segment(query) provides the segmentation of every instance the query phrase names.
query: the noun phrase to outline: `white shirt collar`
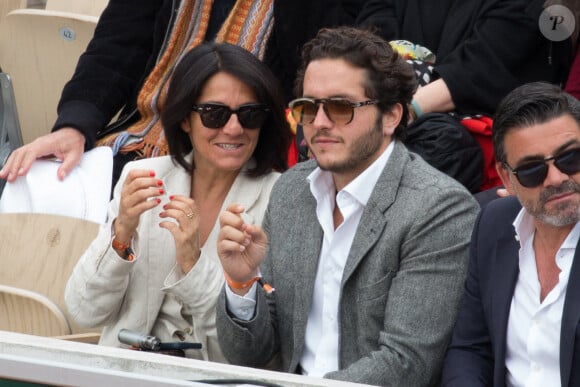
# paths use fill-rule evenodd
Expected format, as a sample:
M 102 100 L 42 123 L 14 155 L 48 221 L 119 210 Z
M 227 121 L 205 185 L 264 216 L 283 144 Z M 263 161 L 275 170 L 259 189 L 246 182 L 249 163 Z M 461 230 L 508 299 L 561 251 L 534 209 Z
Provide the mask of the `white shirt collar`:
M 532 243 L 531 238 L 533 238 L 535 232 L 534 217 L 524 208 L 522 208 L 515 219 L 513 224 L 516 234 L 516 240 L 520 242 L 520 246 L 524 246 L 528 243 Z M 580 238 L 580 222 L 577 222 L 560 247 L 560 250 L 565 249 L 575 249 Z
M 347 192 L 359 201 L 363 206 L 366 205 L 378 180 L 386 165 L 393 151 L 395 141 L 391 141 L 383 153 L 366 169 L 341 190 Z M 335 187 L 331 172 L 322 170 L 318 167 L 311 172 L 307 178 L 310 184 L 310 189 L 312 193 L 317 200 L 325 194 L 331 193 L 335 194 Z
M 515 230 L 516 234 L 516 240 L 520 242 L 520 245 L 524 245 L 534 234 L 535 228 L 533 221 L 533 217 L 522 207 L 518 214 L 513 222 L 513 226 Z

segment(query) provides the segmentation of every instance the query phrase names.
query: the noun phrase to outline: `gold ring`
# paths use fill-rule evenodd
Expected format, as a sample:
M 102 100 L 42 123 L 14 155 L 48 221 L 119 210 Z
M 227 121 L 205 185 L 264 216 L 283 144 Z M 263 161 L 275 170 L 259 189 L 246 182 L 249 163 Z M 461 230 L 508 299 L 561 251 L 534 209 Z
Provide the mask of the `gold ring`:
M 194 213 L 192 212 L 189 213 L 185 215 L 190 219 L 192 219 L 194 215 Z

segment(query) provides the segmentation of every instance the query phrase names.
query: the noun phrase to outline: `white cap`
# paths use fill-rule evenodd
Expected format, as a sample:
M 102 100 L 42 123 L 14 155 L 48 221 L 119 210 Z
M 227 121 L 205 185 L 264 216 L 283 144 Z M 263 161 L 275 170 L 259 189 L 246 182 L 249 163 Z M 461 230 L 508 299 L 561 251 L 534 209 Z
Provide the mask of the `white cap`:
M 18 178 L 12 183 L 7 182 L 0 200 L 0 213 L 41 213 L 62 215 L 79 218 L 101 223 L 106 222 L 107 209 L 111 193 L 113 158 L 111 147 L 97 147 L 83 154 L 80 164 L 74 168 L 64 180 L 60 181 L 57 176 L 57 170 L 62 162 L 55 160 L 37 160 L 26 175 Z

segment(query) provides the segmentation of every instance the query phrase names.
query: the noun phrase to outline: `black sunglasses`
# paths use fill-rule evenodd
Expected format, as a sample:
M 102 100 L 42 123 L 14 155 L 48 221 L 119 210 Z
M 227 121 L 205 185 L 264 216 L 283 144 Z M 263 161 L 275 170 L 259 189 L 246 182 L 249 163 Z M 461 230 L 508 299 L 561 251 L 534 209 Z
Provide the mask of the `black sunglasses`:
M 235 110 L 223 104 L 211 103 L 194 105 L 192 109 L 200 114 L 201 121 L 206 128 L 217 129 L 223 128 L 229 120 L 232 114 L 236 114 L 239 122 L 244 129 L 259 129 L 265 122 L 269 113 L 269 108 L 264 104 L 256 103 L 241 105 Z
M 355 103 L 343 98 L 314 99 L 312 98 L 299 98 L 290 102 L 289 106 L 293 119 L 299 124 L 311 124 L 314 120 L 321 104 L 326 115 L 333 123 L 340 125 L 345 125 L 351 122 L 354 116 L 354 109 L 360 107 L 379 103 L 379 100 L 369 100 Z
M 556 156 L 551 156 L 547 157 L 542 160 L 534 161 L 526 163 L 516 168 L 512 168 L 505 162 L 503 162 L 504 166 L 512 173 L 514 174 L 521 185 L 528 188 L 536 187 L 543 183 L 547 176 L 548 172 L 548 161 L 553 160 L 554 165 L 563 173 L 568 175 L 572 175 L 580 172 L 580 148 L 575 148 L 564 152 Z

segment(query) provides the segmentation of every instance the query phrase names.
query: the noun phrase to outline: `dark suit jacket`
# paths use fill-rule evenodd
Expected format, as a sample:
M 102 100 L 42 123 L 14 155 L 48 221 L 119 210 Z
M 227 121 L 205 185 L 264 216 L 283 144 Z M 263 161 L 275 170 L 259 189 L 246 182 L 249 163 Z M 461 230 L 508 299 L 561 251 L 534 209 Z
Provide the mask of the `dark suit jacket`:
M 507 325 L 512 297 L 519 272 L 519 243 L 515 238 L 515 231 L 512 224 L 521 207 L 516 198 L 511 197 L 492 201 L 483 209 L 477 220 L 470 247 L 470 260 L 464 294 L 452 339 L 444 364 L 442 386 L 505 386 L 505 367 L 506 341 Z M 560 349 L 560 369 L 563 386 L 580 386 L 580 264 L 579 249 L 576 249 L 569 280 L 562 319 Z
M 476 202 L 467 191 L 454 180 L 431 167 L 418 156 L 409 152 L 402 143 L 397 143 L 363 211 L 342 275 L 339 306 L 339 370 L 325 375 L 330 378 L 384 386 L 430 386 L 438 383 L 442 362 L 455 320 L 466 271 L 469 239 L 478 209 Z M 261 268 L 264 279 L 277 289 L 271 296 L 258 290 L 256 316 L 250 321 L 234 320 L 228 315 L 223 291 L 217 307 L 217 326 L 219 343 L 226 358 L 234 364 L 250 366 L 264 366 L 278 352 L 284 371 L 295 372 L 304 349 L 305 334 L 323 238 L 323 232 L 316 217 L 316 201 L 311 192 L 306 178 L 316 166 L 314 160 L 298 164 L 282 175 L 273 188 L 263 224 L 269 238 L 268 250 Z

